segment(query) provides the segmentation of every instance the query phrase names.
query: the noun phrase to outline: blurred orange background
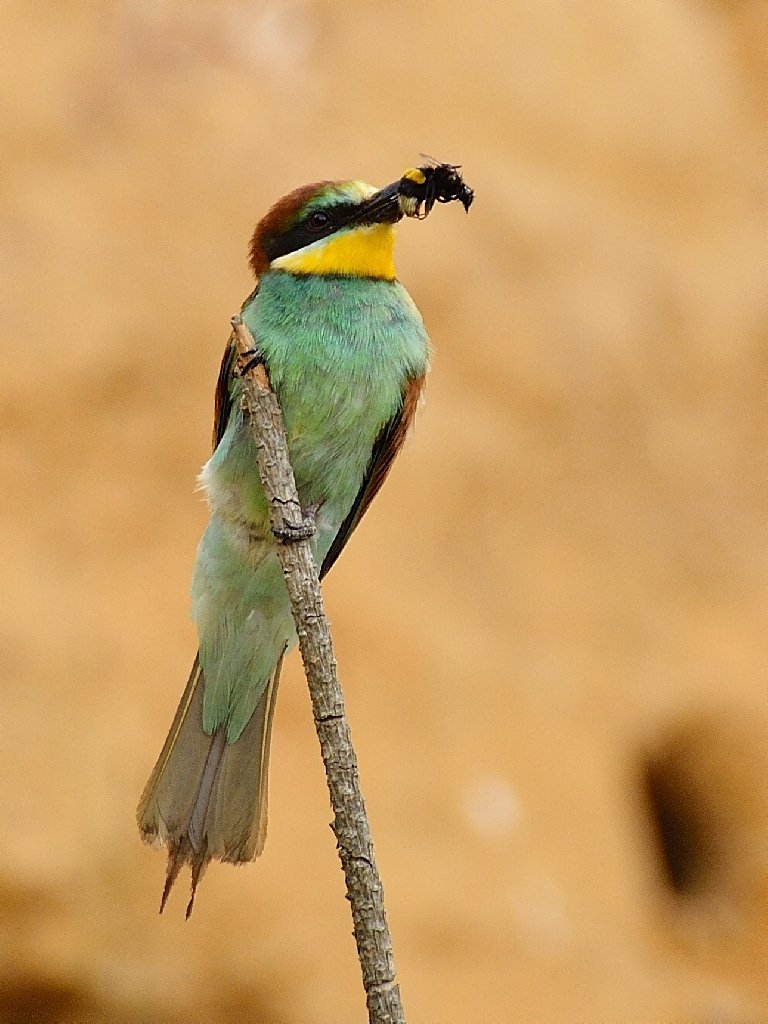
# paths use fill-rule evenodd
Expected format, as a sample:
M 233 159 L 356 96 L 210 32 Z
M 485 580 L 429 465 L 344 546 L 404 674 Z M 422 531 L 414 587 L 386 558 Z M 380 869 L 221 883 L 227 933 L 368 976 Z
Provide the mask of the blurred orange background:
M 184 683 L 197 642 L 188 615 L 188 579 L 207 513 L 194 479 L 208 452 L 214 384 L 230 318 L 252 287 L 245 252 L 253 224 L 279 195 L 324 176 L 389 183 L 426 153 L 461 164 L 478 197 L 469 217 L 455 204 L 400 229 L 398 272 L 422 311 L 436 348 L 425 409 L 393 475 L 324 588 L 383 879 L 407 1019 L 428 1024 L 768 1021 L 768 705 L 766 488 L 768 9 L 760 0 L 434 2 L 36 2 L 8 0 L 0 7 L 2 143 L 1 259 L 2 731 L 0 754 L 0 1012 L 1 1021 L 350 1023 L 364 1019 L 364 1003 L 309 702 L 297 654 L 284 673 L 273 741 L 270 833 L 264 858 L 243 870 L 211 866 L 188 924 L 183 891 L 157 916 L 165 857 L 139 843 L 133 812 Z

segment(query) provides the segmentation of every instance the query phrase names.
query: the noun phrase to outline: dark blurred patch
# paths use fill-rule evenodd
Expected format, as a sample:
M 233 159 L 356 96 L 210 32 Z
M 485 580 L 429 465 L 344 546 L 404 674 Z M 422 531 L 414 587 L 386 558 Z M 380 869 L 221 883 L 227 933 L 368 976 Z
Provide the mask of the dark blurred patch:
M 691 776 L 684 752 L 677 739 L 670 744 L 664 745 L 642 765 L 642 783 L 645 797 L 648 803 L 658 851 L 661 873 L 667 885 L 677 894 L 686 897 L 702 892 L 712 881 L 716 874 L 718 858 L 717 841 L 706 795 L 697 789 L 697 779 Z
M 76 989 L 64 983 L 35 977 L 11 979 L 0 987 L 0 1021 L 4 1024 L 49 1024 L 71 1018 L 86 1020 L 90 1022 L 107 1018 L 95 1017 L 88 1013 L 82 996 Z
M 756 914 L 765 900 L 768 881 L 768 818 L 766 814 L 766 777 L 768 773 L 768 729 L 763 716 L 730 710 L 719 713 L 701 714 L 670 729 L 640 760 L 640 783 L 658 857 L 659 873 L 666 887 L 685 900 L 705 901 L 713 921 L 721 910 L 745 921 Z

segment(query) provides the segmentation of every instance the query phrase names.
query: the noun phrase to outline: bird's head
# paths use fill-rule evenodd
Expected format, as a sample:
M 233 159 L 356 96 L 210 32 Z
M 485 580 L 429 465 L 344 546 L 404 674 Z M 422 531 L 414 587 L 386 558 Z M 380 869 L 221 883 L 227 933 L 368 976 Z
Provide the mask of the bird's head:
M 393 280 L 395 276 L 393 257 L 394 225 L 403 216 L 398 200 L 398 182 L 379 190 L 360 181 L 323 181 L 298 188 L 278 201 L 257 225 L 250 246 L 250 264 L 257 278 L 273 269 L 300 275 L 345 275 Z

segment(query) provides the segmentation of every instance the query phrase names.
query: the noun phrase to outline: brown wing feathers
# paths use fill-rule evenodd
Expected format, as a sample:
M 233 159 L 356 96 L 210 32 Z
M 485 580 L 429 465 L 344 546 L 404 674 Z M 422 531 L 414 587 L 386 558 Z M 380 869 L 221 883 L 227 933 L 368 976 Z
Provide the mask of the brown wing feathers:
M 231 410 L 232 402 L 230 392 L 230 386 L 237 357 L 235 347 L 231 339 L 227 343 L 221 362 L 215 393 L 213 435 L 212 439 L 214 452 L 220 442 L 226 430 Z
M 404 390 L 402 403 L 395 415 L 382 429 L 373 447 L 370 461 L 362 484 L 354 503 L 333 542 L 321 566 L 320 579 L 324 577 L 336 561 L 351 535 L 383 484 L 395 458 L 403 445 L 409 428 L 414 417 L 425 379 L 423 375 L 409 380 Z

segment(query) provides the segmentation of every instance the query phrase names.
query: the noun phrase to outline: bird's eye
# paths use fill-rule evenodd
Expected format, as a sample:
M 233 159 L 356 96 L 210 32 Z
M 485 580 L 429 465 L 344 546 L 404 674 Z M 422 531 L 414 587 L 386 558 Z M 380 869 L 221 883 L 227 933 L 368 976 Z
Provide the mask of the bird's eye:
M 328 226 L 330 222 L 330 216 L 326 213 L 322 211 L 316 211 L 310 215 L 307 221 L 309 227 L 315 230 L 321 230 Z

